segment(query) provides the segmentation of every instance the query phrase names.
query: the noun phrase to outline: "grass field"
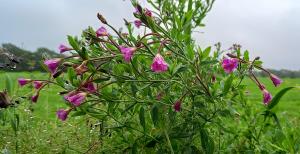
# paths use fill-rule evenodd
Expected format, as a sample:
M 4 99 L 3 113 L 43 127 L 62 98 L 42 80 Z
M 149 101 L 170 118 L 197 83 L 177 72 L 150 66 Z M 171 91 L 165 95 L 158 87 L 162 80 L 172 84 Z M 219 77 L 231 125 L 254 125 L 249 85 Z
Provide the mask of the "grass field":
M 22 103 L 18 109 L 17 113 L 20 113 L 20 125 L 19 132 L 15 134 L 9 125 L 2 124 L 0 131 L 0 149 L 16 149 L 15 145 L 18 144 L 18 148 L 21 153 L 34 152 L 38 153 L 43 150 L 46 153 L 61 153 L 65 152 L 74 153 L 84 153 L 87 148 L 94 143 L 93 138 L 97 138 L 95 130 L 86 126 L 87 117 L 83 117 L 69 118 L 66 122 L 62 122 L 57 119 L 55 114 L 58 108 L 66 108 L 62 97 L 58 96 L 59 89 L 54 86 L 41 91 L 38 103 L 30 105 L 28 101 Z M 300 125 L 300 89 L 295 89 L 286 94 L 282 99 L 278 106 L 276 106 L 276 111 L 280 120 L 288 120 L 295 125 Z M 32 93 L 33 88 L 27 86 L 21 89 L 17 84 L 17 79 L 20 77 L 36 79 L 47 79 L 47 74 L 41 73 L 8 73 L 0 72 L 0 81 L 3 81 L 0 85 L 0 90 L 4 89 L 5 85 L 5 77 L 7 76 L 14 82 L 13 89 L 15 89 L 15 95 L 22 96 L 26 96 L 30 93 Z M 247 79 L 243 84 L 248 85 L 247 89 L 250 102 L 256 105 L 262 105 L 262 94 L 254 83 Z M 284 79 L 283 83 L 279 88 L 275 88 L 267 77 L 259 79 L 264 83 L 270 92 L 274 95 L 282 88 L 292 86 L 300 86 L 300 79 Z

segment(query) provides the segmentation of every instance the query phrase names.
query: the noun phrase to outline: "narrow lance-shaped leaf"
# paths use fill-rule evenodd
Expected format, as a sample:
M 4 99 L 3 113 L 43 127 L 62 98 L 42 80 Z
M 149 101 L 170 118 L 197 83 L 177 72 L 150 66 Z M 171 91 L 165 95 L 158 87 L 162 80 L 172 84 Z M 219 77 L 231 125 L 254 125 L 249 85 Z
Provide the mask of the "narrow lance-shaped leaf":
M 289 87 L 285 88 L 280 91 L 275 95 L 270 103 L 267 107 L 268 110 L 270 110 L 276 106 L 279 102 L 282 97 L 283 97 L 285 93 L 294 88 L 297 88 L 295 87 Z
M 158 113 L 159 115 L 158 108 L 156 105 L 154 105 L 151 111 L 151 116 L 154 126 L 157 126 L 158 122 L 158 118 L 159 117 Z
M 141 107 L 140 110 L 139 115 L 140 123 L 144 129 L 145 131 L 145 124 L 146 126 L 145 121 L 145 111 L 143 107 Z
M 214 150 L 214 143 L 212 139 L 209 135 L 207 131 L 203 128 L 200 129 L 201 145 L 206 154 L 213 154 Z

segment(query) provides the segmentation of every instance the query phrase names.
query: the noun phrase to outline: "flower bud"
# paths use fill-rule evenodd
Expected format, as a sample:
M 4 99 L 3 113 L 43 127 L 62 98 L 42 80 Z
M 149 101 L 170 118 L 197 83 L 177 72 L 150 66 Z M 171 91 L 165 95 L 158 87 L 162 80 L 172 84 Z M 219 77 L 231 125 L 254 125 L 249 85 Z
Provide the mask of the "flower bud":
M 273 74 L 270 74 L 270 78 L 275 86 L 276 88 L 278 86 L 283 82 L 280 78 Z
M 96 36 L 99 37 L 104 36 L 108 36 L 108 33 L 105 27 L 100 27 L 96 32 Z
M 57 117 L 62 121 L 65 121 L 67 118 L 70 111 L 70 110 L 59 109 L 56 113 Z
M 97 90 L 96 86 L 93 82 L 89 82 L 87 83 L 83 86 L 87 91 L 91 93 L 95 93 Z
M 97 13 L 97 16 L 100 21 L 104 24 L 107 24 L 107 22 L 105 18 L 99 13 Z
M 262 90 L 263 94 L 263 102 L 266 106 L 267 105 L 271 102 L 272 98 L 272 95 L 265 89 Z
M 44 82 L 38 81 L 33 81 L 33 85 L 35 89 L 40 89 L 42 87 L 43 83 Z
M 137 28 L 140 28 L 141 24 L 142 26 L 142 21 L 140 20 L 135 20 L 134 23 Z
M 73 49 L 62 44 L 58 47 L 60 52 L 60 53 L 64 53 L 64 52 L 72 50 Z
M 19 85 L 22 86 L 23 86 L 27 84 L 33 80 L 29 79 L 19 78 L 18 81 Z
M 56 71 L 58 67 L 60 62 L 61 62 L 62 59 L 60 58 L 57 58 L 53 59 L 45 60 L 44 63 L 48 68 L 51 73 L 54 74 Z
M 177 101 L 176 101 L 173 107 L 176 112 L 182 111 L 181 110 L 181 101 L 179 100 Z
M 133 55 L 136 50 L 136 48 L 135 47 L 131 47 L 119 46 L 119 48 L 121 52 L 123 55 L 123 57 L 126 62 L 130 62 L 131 59 Z
M 65 96 L 64 95 L 65 100 L 66 100 L 71 103 L 75 106 L 80 106 L 82 104 L 86 97 L 87 93 L 83 92 L 70 92 L 70 93 Z
M 31 101 L 35 103 L 37 102 L 39 95 L 39 93 L 37 93 L 31 97 Z

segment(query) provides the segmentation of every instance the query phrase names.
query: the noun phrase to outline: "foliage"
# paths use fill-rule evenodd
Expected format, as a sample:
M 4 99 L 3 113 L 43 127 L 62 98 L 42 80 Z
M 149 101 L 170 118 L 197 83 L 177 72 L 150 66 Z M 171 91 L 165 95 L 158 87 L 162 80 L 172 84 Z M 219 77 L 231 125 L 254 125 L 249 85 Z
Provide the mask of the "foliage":
M 284 134 L 276 113 L 268 109 L 268 104 L 275 106 L 286 90 L 278 93 L 271 102 L 271 95 L 253 73 L 255 69 L 262 70 L 268 73 L 276 87 L 283 81 L 262 67 L 262 62 L 257 58 L 250 60 L 248 51 L 242 52 L 240 45 L 234 45 L 225 58 L 218 43 L 215 48 L 209 47 L 203 49 L 197 46 L 192 38 L 192 29 L 203 26 L 203 19 L 211 8 L 214 1 L 187 0 L 171 1 L 158 0 L 150 3 L 156 10 L 151 11 L 132 1 L 133 5 L 137 10 L 134 14 L 137 19 L 134 23 L 138 27 L 145 26 L 145 34 L 135 36 L 131 22 L 126 21 L 128 35 L 118 31 L 99 13 L 97 18 L 107 27 L 111 28 L 116 36 L 109 34 L 103 26 L 96 31 L 91 28 L 84 30 L 81 38 L 68 36 L 68 40 L 71 47 L 61 46 L 61 53 L 70 51 L 71 56 L 53 59 L 47 59 L 44 63 L 51 75 L 50 80 L 19 79 L 20 85 L 42 83 L 41 87 L 36 89 L 34 96 L 39 96 L 40 91 L 48 85 L 53 84 L 62 87 L 60 93 L 64 98 L 69 108 L 65 110 L 60 109 L 57 113 L 59 119 L 64 121 L 70 113 L 72 117 L 87 116 L 97 120 L 100 127 L 98 143 L 101 148 L 98 152 L 109 153 L 203 153 L 226 152 L 234 153 L 251 152 L 294 152 L 298 150 L 296 138 L 292 137 L 282 146 L 273 145 L 279 134 L 287 139 L 290 134 Z M 246 85 L 241 84 L 247 76 L 254 81 L 264 96 L 265 109 L 258 111 L 254 110 L 245 95 Z

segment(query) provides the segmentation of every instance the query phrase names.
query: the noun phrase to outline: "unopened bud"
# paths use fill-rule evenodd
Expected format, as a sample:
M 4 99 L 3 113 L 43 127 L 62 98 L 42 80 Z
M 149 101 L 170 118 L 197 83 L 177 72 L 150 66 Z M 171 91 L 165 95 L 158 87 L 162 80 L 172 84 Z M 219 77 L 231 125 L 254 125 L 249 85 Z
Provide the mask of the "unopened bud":
M 53 78 L 56 78 L 60 76 L 63 72 L 63 70 L 60 70 L 58 71 L 53 74 Z
M 64 61 L 63 66 L 69 67 L 73 66 L 73 63 L 69 62 L 65 62 Z
M 253 60 L 259 60 L 260 58 L 261 57 L 257 57 Z
M 99 13 L 97 13 L 97 16 L 100 21 L 104 24 L 107 24 L 107 22 L 105 18 Z
M 230 53 L 227 53 L 227 56 L 231 58 L 236 58 L 238 57 Z
M 126 26 L 129 26 L 130 25 L 130 21 L 129 23 L 126 19 L 123 19 L 125 23 Z

